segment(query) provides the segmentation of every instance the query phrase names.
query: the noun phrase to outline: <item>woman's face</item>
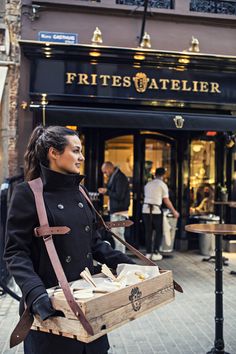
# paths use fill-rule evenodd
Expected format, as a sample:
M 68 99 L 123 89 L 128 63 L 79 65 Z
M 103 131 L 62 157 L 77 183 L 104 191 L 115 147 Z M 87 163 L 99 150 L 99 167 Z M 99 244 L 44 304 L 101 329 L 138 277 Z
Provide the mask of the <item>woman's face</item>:
M 63 153 L 58 152 L 55 148 L 51 147 L 48 154 L 49 164 L 49 168 L 54 171 L 65 174 L 75 173 L 75 174 L 80 172 L 80 164 L 84 161 L 84 157 L 82 153 L 82 147 L 80 139 L 77 135 L 70 136 L 69 134 L 66 138 L 68 142 Z

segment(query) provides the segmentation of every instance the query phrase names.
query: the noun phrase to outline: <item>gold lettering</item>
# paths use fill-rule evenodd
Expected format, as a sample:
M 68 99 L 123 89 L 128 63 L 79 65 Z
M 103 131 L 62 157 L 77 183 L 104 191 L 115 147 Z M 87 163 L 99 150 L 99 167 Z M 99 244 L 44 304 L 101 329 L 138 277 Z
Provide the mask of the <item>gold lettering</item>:
M 219 83 L 214 82 L 210 82 L 211 87 L 210 92 L 213 93 L 221 93 L 221 92 L 219 88 Z
M 206 82 L 200 81 L 200 92 L 208 92 L 209 90 L 209 86 L 208 82 Z
M 97 74 L 91 74 L 92 82 L 91 80 L 91 85 L 97 85 Z
M 100 79 L 102 79 L 102 86 L 108 86 L 108 84 L 107 80 L 110 79 L 110 75 L 100 75 Z
M 126 75 L 123 79 L 123 87 L 130 87 L 131 85 L 131 78 L 127 76 Z
M 77 76 L 76 73 L 67 72 L 66 75 L 67 77 L 66 84 L 72 84 L 72 83 L 76 77 Z
M 171 79 L 171 90 L 180 90 L 180 80 L 173 79 L 172 81 Z
M 183 80 L 175 79 L 153 78 L 149 78 L 144 74 L 139 80 L 138 85 L 143 88 L 142 84 L 146 88 L 141 92 L 145 92 L 148 84 L 148 89 L 161 90 L 170 90 L 190 92 L 190 91 L 195 92 L 208 93 L 206 92 L 215 93 L 221 93 L 220 85 L 218 82 L 196 81 Z M 129 88 L 132 84 L 133 79 L 135 82 L 135 77 L 126 76 L 110 75 L 103 75 L 80 73 L 70 72 L 66 72 L 66 84 L 72 85 L 78 76 L 77 85 L 87 85 L 95 86 L 99 85 L 103 86 L 122 87 Z
M 154 89 L 158 90 L 159 89 L 156 81 L 154 78 L 152 78 L 150 84 L 148 88 L 150 89 Z
M 194 92 L 198 92 L 198 87 L 197 89 L 198 81 L 194 81 L 192 82 L 193 86 L 192 92 L 193 91 Z
M 162 84 L 161 89 L 163 90 L 167 90 L 167 86 L 166 86 L 168 82 L 169 84 L 169 79 L 161 79 L 158 81 Z
M 182 80 L 182 91 L 191 91 L 191 87 L 187 86 L 188 82 L 188 80 Z
M 122 80 L 121 76 L 112 76 L 112 86 L 119 87 L 121 86 L 121 78 Z
M 78 73 L 79 81 L 78 79 L 78 84 L 81 85 L 89 85 L 88 79 L 88 75 L 83 73 Z

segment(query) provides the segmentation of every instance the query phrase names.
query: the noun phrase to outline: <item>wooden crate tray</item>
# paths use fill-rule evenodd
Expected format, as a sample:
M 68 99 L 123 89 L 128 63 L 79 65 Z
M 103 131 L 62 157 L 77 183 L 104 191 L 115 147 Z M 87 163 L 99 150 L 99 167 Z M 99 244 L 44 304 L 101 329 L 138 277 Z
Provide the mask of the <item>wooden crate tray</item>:
M 88 343 L 109 332 L 114 329 L 147 313 L 174 300 L 173 276 L 171 271 L 167 270 L 162 270 L 160 275 L 143 281 L 133 285 L 105 294 L 95 294 L 92 298 L 76 300 L 89 321 L 94 331 L 94 336 L 89 335 L 70 309 L 64 297 L 55 295 L 51 296 L 51 300 L 54 308 L 63 312 L 66 317 L 54 317 L 42 322 L 37 315 L 34 321 L 32 329 L 47 332 L 72 338 Z

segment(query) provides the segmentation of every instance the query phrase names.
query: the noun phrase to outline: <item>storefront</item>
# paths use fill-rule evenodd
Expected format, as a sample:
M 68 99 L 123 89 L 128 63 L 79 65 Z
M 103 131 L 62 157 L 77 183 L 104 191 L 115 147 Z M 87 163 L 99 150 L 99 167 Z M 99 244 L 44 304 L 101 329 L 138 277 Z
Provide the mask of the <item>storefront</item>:
M 143 232 L 141 220 L 141 211 L 144 185 L 153 175 L 156 168 L 162 166 L 167 169 L 166 180 L 169 186 L 172 200 L 176 207 L 181 213 L 177 236 L 180 244 L 185 242 L 187 236 L 183 230 L 192 210 L 203 197 L 205 187 L 210 188 L 213 198 L 217 197 L 217 185 L 227 183 L 229 198 L 233 197 L 233 181 L 236 169 L 234 147 L 229 148 L 230 142 L 234 143 L 234 133 L 236 129 L 236 92 L 235 87 L 236 57 L 222 57 L 210 55 L 121 48 L 99 47 L 84 45 L 67 45 L 27 41 L 20 41 L 24 56 L 30 60 L 30 107 L 33 113 L 33 124 L 59 124 L 69 126 L 79 130 L 83 143 L 86 160 L 84 168 L 86 186 L 90 192 L 95 192 L 104 183 L 100 168 L 103 161 L 109 160 L 118 165 L 129 178 L 132 195 L 132 200 L 129 212 L 135 223 L 129 240 L 137 245 L 143 242 Z M 103 202 L 103 211 L 106 212 L 106 200 L 100 201 L 100 207 Z

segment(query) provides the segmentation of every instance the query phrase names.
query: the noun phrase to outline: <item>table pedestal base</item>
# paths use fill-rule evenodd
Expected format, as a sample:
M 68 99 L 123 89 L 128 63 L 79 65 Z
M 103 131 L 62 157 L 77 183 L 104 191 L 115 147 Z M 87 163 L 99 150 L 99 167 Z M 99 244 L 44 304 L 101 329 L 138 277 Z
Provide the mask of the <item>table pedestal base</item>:
M 202 261 L 206 261 L 208 262 L 212 261 L 215 262 L 215 258 L 216 258 L 215 256 L 211 256 L 207 258 L 203 258 Z M 228 263 L 229 259 L 225 257 L 222 257 L 223 264 L 224 266 L 228 266 L 229 265 Z
M 219 350 L 215 348 L 212 348 L 212 350 L 206 353 L 209 354 L 228 354 L 230 353 L 223 351 L 225 350 Z

